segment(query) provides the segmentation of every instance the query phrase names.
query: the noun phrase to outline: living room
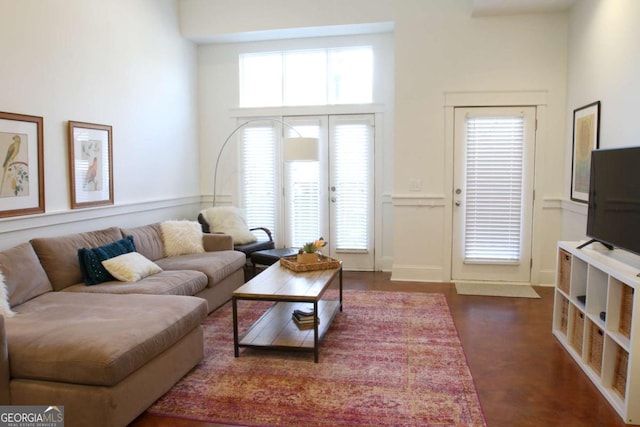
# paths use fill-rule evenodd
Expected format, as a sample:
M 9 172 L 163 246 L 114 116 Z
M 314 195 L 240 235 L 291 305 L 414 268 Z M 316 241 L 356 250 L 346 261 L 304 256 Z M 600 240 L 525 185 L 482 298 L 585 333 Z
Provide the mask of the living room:
M 335 9 L 318 7 L 320 12 L 298 18 L 289 7 L 285 17 L 273 5 L 257 11 L 242 3 L 168 2 L 93 7 L 65 1 L 49 3 L 7 2 L 3 28 L 5 56 L 26 68 L 6 67 L 3 72 L 4 111 L 44 117 L 44 215 L 9 217 L 2 220 L 3 249 L 37 236 L 56 235 L 71 230 L 90 230 L 115 220 L 125 227 L 165 218 L 195 218 L 197 211 L 211 204 L 214 160 L 223 139 L 237 125 L 237 95 L 226 84 L 225 101 L 212 104 L 210 94 L 221 87 L 207 77 L 211 69 L 207 59 L 217 50 L 225 52 L 237 44 L 197 45 L 188 39 L 288 28 L 338 26 L 393 22 L 393 33 L 377 34 L 390 39 L 393 69 L 382 70 L 394 80 L 373 94 L 382 93 L 384 129 L 376 181 L 375 268 L 391 272 L 394 280 L 443 281 L 451 279 L 452 151 L 446 120 L 447 95 L 469 94 L 482 96 L 535 93 L 541 99 L 536 147 L 531 284 L 553 284 L 556 241 L 583 239 L 586 220 L 586 205 L 569 200 L 573 109 L 600 100 L 604 111 L 600 131 L 600 147 L 633 146 L 633 121 L 624 121 L 635 82 L 631 22 L 633 2 L 609 7 L 609 2 L 581 2 L 568 12 L 500 16 L 472 16 L 473 2 L 467 1 L 420 4 L 400 2 L 346 3 Z M 70 210 L 67 120 L 113 125 L 114 205 L 96 209 Z M 409 190 L 409 182 L 421 181 L 421 192 Z M 232 63 L 214 70 L 228 77 Z M 429 123 L 415 136 L 414 123 Z M 600 78 L 615 69 L 615 79 Z M 260 18 L 270 13 L 272 24 Z
M 3 101 L 0 111 L 43 117 L 44 212 L 0 219 L 1 250 L 33 239 L 113 226 L 132 227 L 168 219 L 195 218 L 199 210 L 212 205 L 215 158 L 225 138 L 246 114 L 238 110 L 237 49 L 252 46 L 275 48 L 344 44 L 347 39 L 375 41 L 387 60 L 379 71 L 384 80 L 374 88 L 376 111 L 383 118 L 375 180 L 375 269 L 390 273 L 392 279 L 427 286 L 431 282 L 448 282 L 452 280 L 453 151 L 451 113 L 456 106 L 514 104 L 524 99 L 539 111 L 535 158 L 535 204 L 533 208 L 530 284 L 552 285 L 555 279 L 557 241 L 585 239 L 587 204 L 571 201 L 573 110 L 597 101 L 601 101 L 600 148 L 635 146 L 640 124 L 628 118 L 639 82 L 639 4 L 634 0 L 578 0 L 564 10 L 539 12 L 484 11 L 472 0 L 413 1 L 401 0 L 298 1 L 274 2 L 182 0 L 98 1 L 66 0 L 1 0 L 1 30 L 5 64 L 0 70 Z M 85 209 L 70 209 L 70 198 L 67 122 L 72 120 L 113 126 L 114 205 Z M 224 185 L 223 200 L 237 202 L 233 182 Z

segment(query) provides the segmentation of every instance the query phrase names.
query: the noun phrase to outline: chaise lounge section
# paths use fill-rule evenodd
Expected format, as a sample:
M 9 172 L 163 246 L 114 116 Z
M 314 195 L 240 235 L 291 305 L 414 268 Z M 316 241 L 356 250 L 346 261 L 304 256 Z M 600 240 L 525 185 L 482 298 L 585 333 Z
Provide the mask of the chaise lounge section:
M 0 253 L 0 270 L 3 274 L 6 293 L 5 317 L 0 316 L 0 405 L 56 405 L 65 407 L 65 426 L 125 426 L 167 391 L 202 359 L 204 344 L 201 324 L 209 312 L 230 299 L 231 292 L 243 283 L 244 254 L 233 250 L 232 238 L 224 235 L 201 235 L 203 252 L 167 256 L 160 223 L 129 229 L 112 228 L 51 238 L 38 238 Z M 78 248 L 96 248 L 116 242 L 131 235 L 137 252 L 163 269 L 136 282 L 111 280 L 90 286 L 85 285 L 78 259 Z

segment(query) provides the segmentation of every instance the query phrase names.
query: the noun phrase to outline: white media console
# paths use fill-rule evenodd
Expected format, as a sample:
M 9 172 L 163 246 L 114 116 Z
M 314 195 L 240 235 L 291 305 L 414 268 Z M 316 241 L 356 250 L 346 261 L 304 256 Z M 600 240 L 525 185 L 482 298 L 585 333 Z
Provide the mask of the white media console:
M 558 247 L 558 256 L 552 332 L 626 423 L 640 425 L 640 328 L 638 294 L 637 290 L 640 285 L 640 258 L 627 252 L 617 249 L 612 251 L 597 243 L 578 249 L 580 242 L 559 242 Z

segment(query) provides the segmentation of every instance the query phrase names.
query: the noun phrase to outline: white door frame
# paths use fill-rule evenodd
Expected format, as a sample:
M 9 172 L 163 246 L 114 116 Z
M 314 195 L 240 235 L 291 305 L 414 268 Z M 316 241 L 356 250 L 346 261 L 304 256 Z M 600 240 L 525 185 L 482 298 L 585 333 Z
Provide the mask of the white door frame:
M 376 270 L 375 246 L 376 242 L 376 187 L 374 183 L 376 160 L 376 139 L 377 135 L 375 123 L 376 115 L 368 112 L 368 114 L 334 114 L 306 116 L 284 116 L 283 120 L 289 125 L 295 127 L 300 123 L 316 121 L 319 128 L 320 138 L 319 154 L 320 180 L 320 235 L 328 241 L 328 245 L 323 251 L 324 253 L 341 260 L 345 269 L 352 270 L 372 271 Z M 370 120 L 372 142 L 371 146 L 369 190 L 370 197 L 368 212 L 370 218 L 367 225 L 369 238 L 369 246 L 366 251 L 339 251 L 334 247 L 335 234 L 335 204 L 333 200 L 336 195 L 331 190 L 333 184 L 332 179 L 334 170 L 331 158 L 334 145 L 332 141 L 333 135 L 332 131 L 334 124 L 344 118 L 352 119 L 358 122 L 365 120 Z M 282 238 L 287 246 L 290 242 L 286 225 L 288 213 L 287 204 L 287 196 L 284 196 L 281 206 L 283 220 L 281 224 Z M 286 174 L 283 170 L 282 187 L 286 187 Z
M 533 184 L 535 165 L 534 161 L 535 145 L 535 107 L 459 107 L 455 112 L 454 184 L 452 242 L 452 270 L 451 275 L 453 280 L 519 282 L 530 282 L 533 221 Z M 521 199 L 522 203 L 519 255 L 518 261 L 485 260 L 469 262 L 465 260 L 467 204 L 468 200 L 467 175 L 467 117 L 502 117 L 519 116 L 524 119 L 523 174 Z
M 453 225 L 452 221 L 453 213 L 453 192 L 454 138 L 454 108 L 459 107 L 510 106 L 535 106 L 537 113 L 536 148 L 535 159 L 535 164 L 539 165 L 545 151 L 539 147 L 544 147 L 543 141 L 547 133 L 547 99 L 548 95 L 546 91 L 518 91 L 514 92 L 444 92 L 445 126 L 444 130 L 445 148 L 445 189 L 444 214 L 447 219 L 444 223 L 443 268 L 443 281 L 451 281 L 452 239 Z M 534 200 L 533 211 L 533 221 L 532 250 L 533 266 L 531 276 L 531 283 L 538 283 L 541 258 L 540 252 L 542 248 L 539 241 L 535 235 L 535 231 L 541 227 L 542 212 L 543 204 Z M 534 191 L 540 185 L 541 179 L 540 174 L 535 174 L 534 181 Z

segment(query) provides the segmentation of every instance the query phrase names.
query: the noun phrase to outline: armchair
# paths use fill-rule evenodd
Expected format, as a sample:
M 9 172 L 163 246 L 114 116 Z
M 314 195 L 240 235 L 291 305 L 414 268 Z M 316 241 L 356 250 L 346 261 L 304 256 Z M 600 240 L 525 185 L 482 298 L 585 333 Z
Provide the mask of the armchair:
M 245 281 L 251 277 L 254 270 L 251 259 L 251 254 L 254 252 L 276 248 L 271 231 L 265 227 L 248 228 L 244 219 L 241 214 L 241 210 L 233 207 L 214 207 L 203 210 L 199 214 L 197 219 L 201 226 L 204 233 L 224 233 L 232 235 L 234 242 L 234 250 L 239 251 L 244 253 L 246 257 L 245 274 Z M 260 238 L 256 235 L 255 231 L 260 232 Z
M 241 251 L 250 259 L 250 253 L 257 251 L 270 249 L 274 249 L 275 245 L 273 239 L 271 231 L 265 227 L 256 227 L 248 229 L 253 233 L 255 231 L 262 231 L 266 236 L 266 240 L 264 237 L 253 242 L 239 244 L 234 242 L 234 250 Z M 211 231 L 210 225 L 204 217 L 202 213 L 199 213 L 197 220 L 201 225 L 204 233 L 220 232 L 222 231 Z

